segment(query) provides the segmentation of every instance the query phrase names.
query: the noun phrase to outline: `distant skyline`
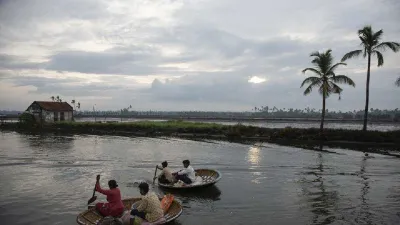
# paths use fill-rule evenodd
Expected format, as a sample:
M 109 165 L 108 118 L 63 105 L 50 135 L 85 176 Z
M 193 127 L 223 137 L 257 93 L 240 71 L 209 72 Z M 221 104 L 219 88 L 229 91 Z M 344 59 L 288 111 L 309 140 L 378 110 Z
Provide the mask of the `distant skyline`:
M 50 101 L 51 96 L 59 96 L 68 103 L 73 99 L 82 104 L 81 110 L 91 110 L 94 104 L 100 110 L 114 110 L 132 106 L 132 110 L 183 111 L 187 110 L 210 111 L 249 111 L 255 107 L 264 106 L 283 108 L 321 108 L 321 98 L 317 92 L 305 97 L 300 85 L 306 76 L 300 70 L 311 66 L 309 54 L 314 51 L 331 49 L 336 61 L 340 61 L 344 53 L 359 48 L 357 30 L 369 24 L 375 30 L 384 29 L 383 41 L 400 41 L 400 1 L 394 0 L 336 0 L 273 1 L 267 0 L 153 0 L 119 1 L 95 0 L 65 0 L 61 1 L 43 0 L 1 0 L 0 5 L 0 110 L 25 110 L 33 100 Z M 375 57 L 372 62 L 371 75 L 370 108 L 389 109 L 400 108 L 400 88 L 393 84 L 400 75 L 400 53 L 396 54 L 386 50 L 384 67 L 377 68 Z M 332 111 L 363 110 L 365 99 L 366 59 L 347 60 L 348 66 L 337 69 L 337 74 L 344 74 L 355 80 L 356 88 L 343 86 L 342 101 L 332 95 L 327 102 L 327 110 Z

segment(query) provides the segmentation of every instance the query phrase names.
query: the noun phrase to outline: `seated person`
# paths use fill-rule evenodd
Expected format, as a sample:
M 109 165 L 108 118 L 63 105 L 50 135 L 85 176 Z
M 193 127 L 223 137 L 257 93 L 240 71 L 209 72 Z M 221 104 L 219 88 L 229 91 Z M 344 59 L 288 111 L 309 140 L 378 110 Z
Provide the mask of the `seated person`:
M 108 216 L 118 217 L 119 216 L 124 212 L 124 206 L 122 202 L 121 197 L 120 191 L 117 184 L 115 180 L 109 180 L 108 183 L 110 189 L 108 190 L 102 189 L 100 186 L 99 179 L 100 181 L 100 175 L 97 175 L 96 180 L 97 180 L 95 188 L 96 191 L 103 194 L 107 196 L 107 203 L 97 203 L 95 207 L 98 212 L 105 217 Z
M 192 166 L 190 166 L 190 161 L 188 160 L 184 160 L 183 163 L 184 169 L 172 174 L 174 175 L 176 180 L 180 180 L 184 182 L 186 184 L 190 184 L 194 182 L 196 178 L 195 177 L 195 172 Z
M 131 211 L 130 221 L 130 225 L 134 225 L 135 216 L 139 217 L 150 222 L 154 222 L 158 220 L 163 217 L 163 210 L 161 206 L 161 203 L 157 195 L 153 192 L 149 192 L 149 185 L 146 183 L 141 183 L 139 186 L 140 193 L 142 196 L 141 200 L 138 206 L 135 210 L 134 207 Z
M 168 165 L 167 161 L 163 161 L 165 162 L 162 162 L 162 168 L 158 167 L 158 164 L 156 168 L 162 170 L 161 174 L 158 177 L 158 182 L 160 183 L 167 184 L 174 183 L 175 181 L 174 177 L 171 172 L 169 168 L 168 169 Z

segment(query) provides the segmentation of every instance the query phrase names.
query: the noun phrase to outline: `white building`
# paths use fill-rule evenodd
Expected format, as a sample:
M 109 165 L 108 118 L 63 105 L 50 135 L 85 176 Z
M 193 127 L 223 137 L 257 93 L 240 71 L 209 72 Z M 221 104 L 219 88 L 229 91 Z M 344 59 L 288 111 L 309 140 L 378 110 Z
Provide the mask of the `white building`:
M 73 119 L 73 107 L 66 102 L 62 102 L 42 101 L 34 101 L 28 108 L 26 111 L 34 115 L 35 118 L 37 122 L 44 123 L 50 123 L 60 121 L 72 121 Z

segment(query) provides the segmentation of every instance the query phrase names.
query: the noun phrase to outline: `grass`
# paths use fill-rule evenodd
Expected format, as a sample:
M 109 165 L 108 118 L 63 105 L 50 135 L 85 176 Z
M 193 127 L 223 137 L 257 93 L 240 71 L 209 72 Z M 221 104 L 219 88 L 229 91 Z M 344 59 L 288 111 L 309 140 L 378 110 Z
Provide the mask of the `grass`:
M 313 128 L 306 129 L 286 127 L 288 128 L 264 128 L 252 126 L 236 125 L 226 125 L 211 123 L 192 122 L 175 120 L 156 122 L 158 121 L 118 122 L 105 123 L 95 122 L 61 122 L 33 127 L 28 127 L 18 123 L 12 124 L 5 124 L 0 129 L 12 129 L 26 131 L 30 130 L 53 131 L 68 133 L 79 133 L 102 134 L 121 135 L 144 136 L 175 136 L 188 137 L 217 138 L 232 141 L 239 141 L 248 140 L 278 143 L 293 142 L 313 142 L 322 140 L 326 142 L 353 142 L 394 144 L 400 147 L 400 130 L 387 132 L 375 131 L 370 131 L 364 132 L 360 130 L 355 130 L 325 129 L 322 139 L 318 128 Z

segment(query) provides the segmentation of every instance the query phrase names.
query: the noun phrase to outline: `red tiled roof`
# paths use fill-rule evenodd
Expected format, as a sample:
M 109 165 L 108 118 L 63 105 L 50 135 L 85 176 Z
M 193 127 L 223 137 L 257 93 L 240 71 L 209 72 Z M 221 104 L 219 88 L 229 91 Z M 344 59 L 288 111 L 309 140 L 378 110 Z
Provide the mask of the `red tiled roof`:
M 43 101 L 35 101 L 41 108 L 50 111 L 73 111 L 73 109 L 71 105 L 70 105 L 66 102 L 61 102 Z

